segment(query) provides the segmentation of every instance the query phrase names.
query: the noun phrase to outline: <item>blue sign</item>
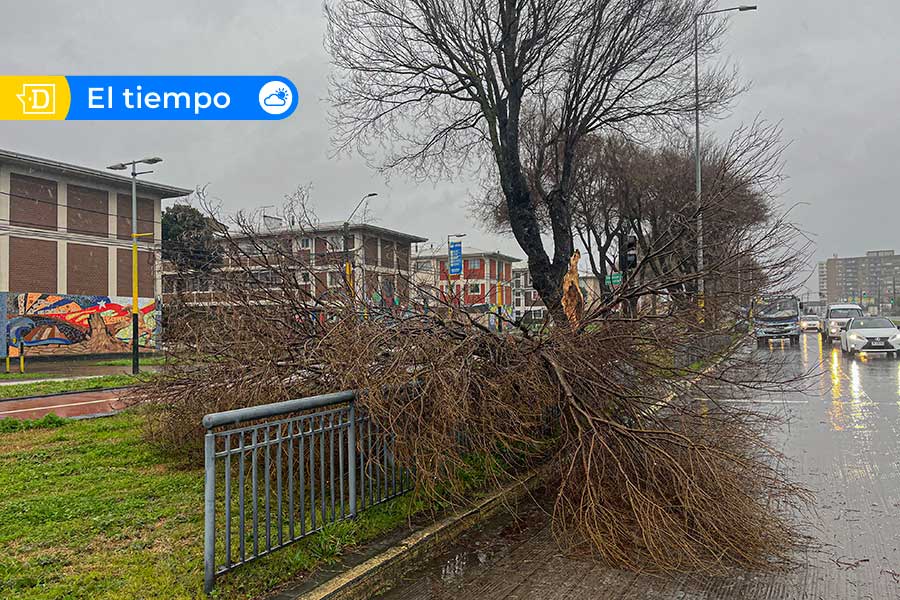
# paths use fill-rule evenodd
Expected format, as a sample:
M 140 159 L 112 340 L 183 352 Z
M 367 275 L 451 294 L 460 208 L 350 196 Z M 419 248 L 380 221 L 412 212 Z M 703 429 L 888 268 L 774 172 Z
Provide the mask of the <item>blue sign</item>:
M 451 276 L 456 275 L 460 275 L 462 272 L 462 242 L 450 242 L 449 247 L 449 273 Z
M 209 76 L 135 76 L 86 76 L 81 75 L 54 78 L 20 85 L 23 91 L 16 96 L 21 104 L 12 106 L 26 115 L 49 119 L 84 120 L 279 120 L 289 117 L 298 106 L 298 89 L 288 78 L 276 75 Z M 18 80 L 5 83 L 0 77 L 0 87 L 18 84 Z M 12 115 L 16 118 L 27 118 L 20 115 Z M 1 109 L 0 118 L 5 118 Z

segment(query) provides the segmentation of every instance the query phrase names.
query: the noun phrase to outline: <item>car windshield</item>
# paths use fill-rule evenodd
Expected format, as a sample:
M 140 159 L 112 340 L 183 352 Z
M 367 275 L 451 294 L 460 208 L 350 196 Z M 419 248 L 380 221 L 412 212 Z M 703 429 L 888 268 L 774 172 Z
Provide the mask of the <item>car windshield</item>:
M 798 315 L 799 311 L 798 300 L 790 298 L 781 298 L 761 304 L 757 312 L 758 316 L 764 318 L 790 318 Z
M 885 318 L 871 318 L 861 319 L 857 318 L 851 322 L 850 329 L 856 330 L 857 329 L 878 329 L 895 328 L 895 325 L 889 320 Z
M 862 310 L 858 308 L 836 308 L 831 310 L 829 314 L 829 318 L 850 318 L 859 317 L 863 316 Z

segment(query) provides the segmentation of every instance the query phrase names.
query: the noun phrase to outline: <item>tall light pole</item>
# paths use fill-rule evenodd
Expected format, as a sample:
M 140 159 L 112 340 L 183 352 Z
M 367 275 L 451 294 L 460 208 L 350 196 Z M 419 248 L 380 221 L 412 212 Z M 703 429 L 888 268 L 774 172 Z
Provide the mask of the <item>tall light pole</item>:
M 107 168 L 113 170 L 126 170 L 130 164 L 131 170 L 132 184 L 131 188 L 132 194 L 132 217 L 131 221 L 132 231 L 131 235 L 132 241 L 132 373 L 136 375 L 139 371 L 139 318 L 138 295 L 138 257 L 137 240 L 139 236 L 153 235 L 153 233 L 139 234 L 137 230 L 137 207 L 136 184 L 137 176 L 152 173 L 152 170 L 137 172 L 136 164 L 146 164 L 150 165 L 163 162 L 158 156 L 111 165 Z
M 698 289 L 702 297 L 704 289 L 704 283 L 702 273 L 704 269 L 703 242 L 702 186 L 701 175 L 700 136 L 700 102 L 699 79 L 699 21 L 701 17 L 716 14 L 736 11 L 740 12 L 753 11 L 757 9 L 757 5 L 743 5 L 735 7 L 696 13 L 694 20 L 695 96 L 695 167 L 696 199 L 698 212 L 697 223 L 697 257 L 699 278 Z
M 348 248 L 349 226 L 351 221 L 355 214 L 365 201 L 370 198 L 378 195 L 378 193 L 372 192 L 363 196 L 343 225 L 343 230 L 342 234 L 343 239 L 345 266 L 345 274 L 351 295 L 355 298 L 355 289 L 353 279 L 353 270 L 350 255 L 350 248 Z

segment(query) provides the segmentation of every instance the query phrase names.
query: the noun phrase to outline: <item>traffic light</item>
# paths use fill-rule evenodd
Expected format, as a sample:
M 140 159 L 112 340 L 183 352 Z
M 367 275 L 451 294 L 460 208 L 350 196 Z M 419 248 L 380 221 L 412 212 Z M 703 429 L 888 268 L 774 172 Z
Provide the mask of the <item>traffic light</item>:
M 620 244 L 619 263 L 620 271 L 625 272 L 632 270 L 637 266 L 637 237 L 634 235 L 627 235 L 623 234 L 620 239 Z

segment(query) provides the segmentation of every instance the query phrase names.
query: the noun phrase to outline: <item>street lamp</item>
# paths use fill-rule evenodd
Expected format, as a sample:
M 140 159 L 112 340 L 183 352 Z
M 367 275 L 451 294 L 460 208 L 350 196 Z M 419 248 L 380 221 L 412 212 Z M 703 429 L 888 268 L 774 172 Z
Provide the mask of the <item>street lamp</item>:
M 378 193 L 372 192 L 363 196 L 350 215 L 345 221 L 343 225 L 343 240 L 345 264 L 345 273 L 347 280 L 351 295 L 355 297 L 355 292 L 353 280 L 353 270 L 350 257 L 350 248 L 348 247 L 349 229 L 350 222 L 358 210 L 367 199 L 378 196 Z
M 694 18 L 695 98 L 695 165 L 696 199 L 698 211 L 697 224 L 698 233 L 697 238 L 697 257 L 699 278 L 698 288 L 702 298 L 704 283 L 702 273 L 704 268 L 703 245 L 702 185 L 701 176 L 700 135 L 700 103 L 699 80 L 699 21 L 700 17 L 721 13 L 754 11 L 758 9 L 756 5 L 743 5 L 739 6 L 696 13 Z
M 152 173 L 152 170 L 137 172 L 136 164 L 143 164 L 152 165 L 162 162 L 163 158 L 155 157 L 112 164 L 107 168 L 113 170 L 127 170 L 130 164 L 131 170 L 132 184 L 131 188 L 132 194 L 132 277 L 132 374 L 139 374 L 139 334 L 138 281 L 138 261 L 137 240 L 139 236 L 153 235 L 153 233 L 139 234 L 137 230 L 137 207 L 136 184 L 137 176 Z

